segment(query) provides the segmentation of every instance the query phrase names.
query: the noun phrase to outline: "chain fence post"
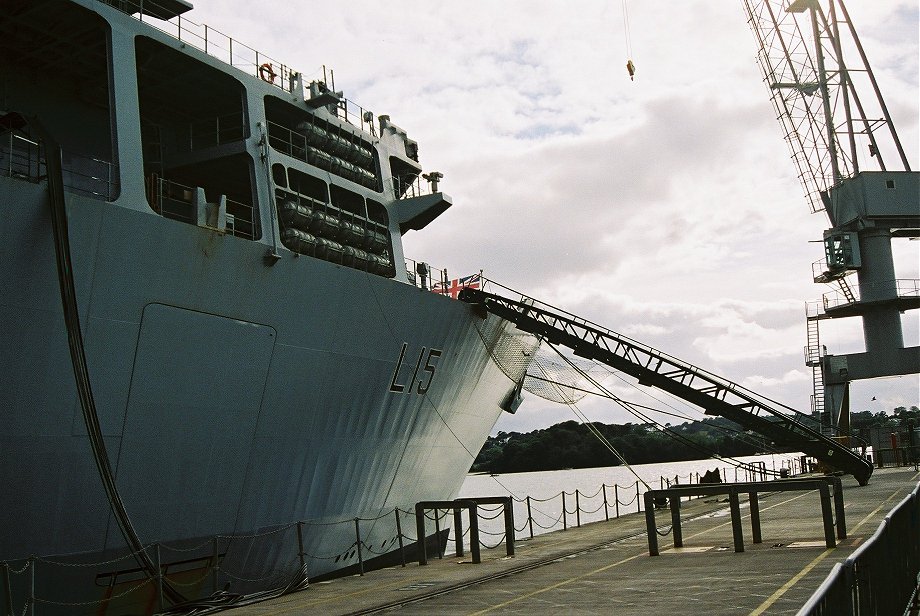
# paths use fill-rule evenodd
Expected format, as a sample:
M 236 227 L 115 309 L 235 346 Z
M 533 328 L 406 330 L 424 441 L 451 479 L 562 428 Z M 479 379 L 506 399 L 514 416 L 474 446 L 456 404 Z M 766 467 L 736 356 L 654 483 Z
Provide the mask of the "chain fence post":
M 567 512 L 566 503 L 565 492 L 564 489 L 561 493 L 562 499 L 562 512 L 563 530 L 567 530 Z
M 606 488 L 606 484 L 602 484 L 603 501 L 605 514 L 605 520 L 609 522 L 609 514 L 607 497 Z
M 619 510 L 620 506 L 618 492 L 618 484 L 614 484 L 615 500 L 615 515 L 617 520 L 620 516 L 620 512 Z
M 406 567 L 406 565 L 403 536 L 399 512 L 399 508 L 397 506 L 394 510 L 396 520 L 396 524 L 398 540 L 399 544 L 402 567 Z
M 304 571 L 305 564 L 305 560 L 303 542 L 303 529 L 304 521 L 298 521 L 297 525 L 298 554 L 301 571 Z
M 533 521 L 531 509 L 531 497 L 527 495 L 526 500 L 528 519 L 528 523 L 530 539 L 533 539 L 534 535 L 533 530 Z
M 30 586 L 28 602 L 31 616 L 35 616 L 35 593 L 36 571 L 37 560 L 36 560 L 35 556 L 30 556 L 29 560 L 30 570 Z
M 581 525 L 580 518 L 580 494 L 577 488 L 575 492 L 576 502 L 576 523 L 579 529 Z
M 2 570 L 3 586 L 5 594 L 5 608 L 6 616 L 14 616 L 13 610 L 11 585 L 9 569 L 9 564 L 3 561 L 2 566 Z
M 463 536 L 462 527 L 462 509 L 456 505 L 453 511 L 454 521 L 455 545 L 455 552 L 456 556 L 460 557 L 464 556 Z M 477 516 L 478 514 L 478 508 L 477 511 Z
M 163 611 L 164 606 L 163 599 L 163 588 L 162 569 L 160 545 L 159 543 L 153 543 L 154 551 L 154 555 L 156 571 L 156 577 L 155 581 L 156 585 L 156 591 L 158 611 Z
M 636 489 L 637 511 L 637 512 L 641 512 L 642 511 L 640 495 L 639 486 L 639 481 L 637 480 L 635 484 Z
M 354 520 L 355 525 L 356 539 L 357 552 L 359 560 L 359 571 L 361 576 L 365 575 L 364 574 L 364 568 L 362 548 L 362 542 L 360 533 L 359 522 L 359 518 L 356 517 Z
M 213 593 L 217 593 L 218 589 L 219 579 L 219 536 L 215 536 L 213 539 L 212 568 L 212 589 Z
M 439 559 L 443 559 L 443 551 L 441 546 L 440 535 L 440 513 L 438 509 L 434 509 L 435 530 L 435 534 Z

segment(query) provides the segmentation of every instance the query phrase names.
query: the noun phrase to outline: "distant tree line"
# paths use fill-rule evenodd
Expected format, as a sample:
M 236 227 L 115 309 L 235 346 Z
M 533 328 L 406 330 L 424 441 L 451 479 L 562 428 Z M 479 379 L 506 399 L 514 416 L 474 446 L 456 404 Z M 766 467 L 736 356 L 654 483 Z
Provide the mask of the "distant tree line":
M 669 433 L 652 424 L 589 424 L 605 437 L 629 464 L 657 463 L 709 458 L 716 454 L 727 458 L 776 451 L 776 447 L 757 434 L 746 432 L 741 426 L 722 417 L 713 417 L 672 426 L 666 423 Z M 470 472 L 506 473 L 620 465 L 620 460 L 592 432 L 588 426 L 574 421 L 567 421 L 547 428 L 526 433 L 502 432 L 488 438 L 471 467 Z M 901 427 L 906 420 L 915 421 L 920 412 L 917 406 L 895 408 L 893 416 L 884 411 L 876 413 L 865 411 L 851 413 L 851 432 L 858 433 L 861 429 L 873 427 Z

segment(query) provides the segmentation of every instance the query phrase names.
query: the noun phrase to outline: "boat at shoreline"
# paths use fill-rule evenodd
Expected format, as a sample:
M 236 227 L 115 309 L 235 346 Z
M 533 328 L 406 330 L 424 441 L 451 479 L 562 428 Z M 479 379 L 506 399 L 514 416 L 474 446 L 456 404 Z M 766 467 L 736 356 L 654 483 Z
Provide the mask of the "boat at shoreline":
M 0 277 L 0 408 L 4 428 L 0 433 L 0 559 L 9 582 L 0 597 L 18 611 L 42 602 L 42 613 L 148 613 L 158 608 L 154 590 L 165 584 L 168 601 L 201 598 L 220 588 L 240 593 L 287 583 L 305 569 L 312 579 L 357 565 L 362 544 L 378 555 L 394 551 L 402 539 L 388 516 L 419 501 L 454 499 L 491 428 L 510 404 L 527 363 L 511 374 L 495 357 L 537 342 L 508 323 L 431 289 L 448 286 L 445 274 L 404 257 L 402 234 L 421 230 L 451 205 L 436 171 L 422 176 L 417 143 L 389 119 L 356 106 L 324 81 L 304 82 L 299 72 L 184 16 L 192 6 L 183 0 L 10 0 L 0 22 Z M 368 519 L 356 544 L 355 526 Z

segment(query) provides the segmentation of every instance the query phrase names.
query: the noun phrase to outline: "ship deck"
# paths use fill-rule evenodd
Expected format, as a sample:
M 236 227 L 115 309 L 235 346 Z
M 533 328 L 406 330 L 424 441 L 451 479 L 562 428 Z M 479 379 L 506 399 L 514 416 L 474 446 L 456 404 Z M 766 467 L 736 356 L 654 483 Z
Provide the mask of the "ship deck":
M 836 562 L 841 562 L 876 531 L 886 514 L 914 489 L 920 476 L 912 467 L 877 469 L 866 487 L 860 487 L 852 477 L 843 477 L 847 538 L 838 541 L 834 549 L 826 549 L 819 501 L 815 492 L 778 492 L 759 496 L 763 543 L 752 543 L 750 522 L 744 515 L 744 553 L 735 553 L 727 501 L 705 497 L 681 504 L 684 548 L 673 549 L 671 536 L 659 537 L 661 556 L 649 557 L 644 513 L 547 534 L 516 543 L 515 557 L 506 557 L 504 544 L 492 550 L 482 550 L 482 564 L 471 564 L 469 556 L 434 558 L 424 567 L 415 563 L 312 585 L 306 590 L 227 612 L 235 616 L 317 613 L 346 614 L 392 611 L 410 614 L 452 613 L 571 614 L 795 614 L 820 584 Z M 668 511 L 661 511 L 656 519 L 659 528 L 671 523 Z

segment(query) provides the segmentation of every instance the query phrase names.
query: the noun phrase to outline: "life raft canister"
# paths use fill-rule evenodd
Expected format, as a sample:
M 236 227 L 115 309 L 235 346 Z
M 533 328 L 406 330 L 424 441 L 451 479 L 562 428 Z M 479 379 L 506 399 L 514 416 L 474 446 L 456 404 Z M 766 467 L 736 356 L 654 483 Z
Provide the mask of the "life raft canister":
M 269 83 L 273 83 L 277 75 L 273 69 L 272 64 L 268 63 L 263 63 L 258 70 L 259 75 L 262 80 Z

